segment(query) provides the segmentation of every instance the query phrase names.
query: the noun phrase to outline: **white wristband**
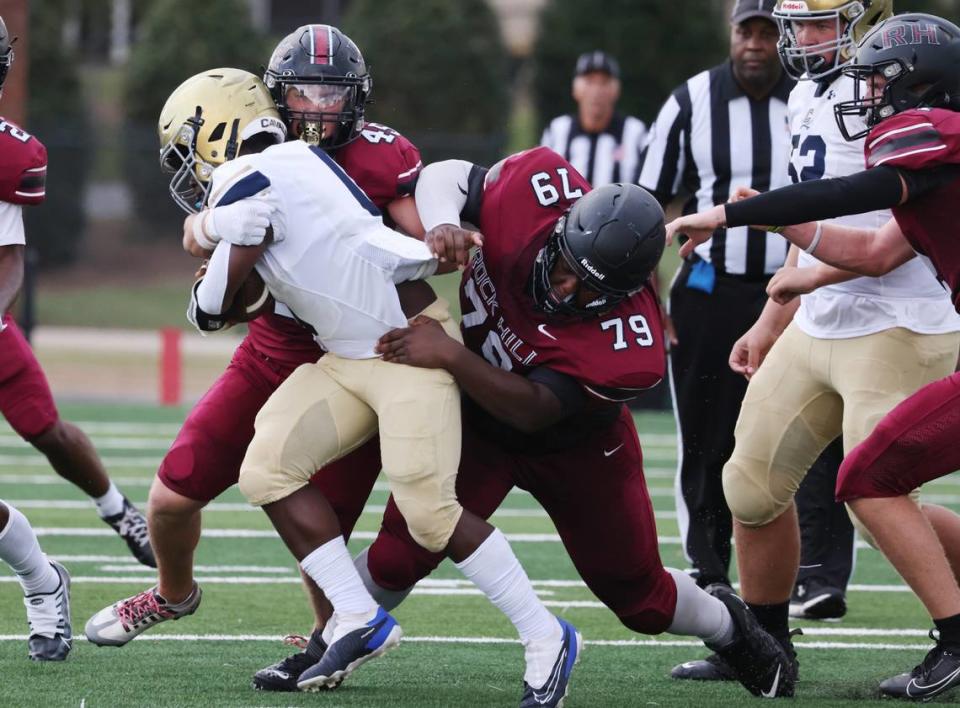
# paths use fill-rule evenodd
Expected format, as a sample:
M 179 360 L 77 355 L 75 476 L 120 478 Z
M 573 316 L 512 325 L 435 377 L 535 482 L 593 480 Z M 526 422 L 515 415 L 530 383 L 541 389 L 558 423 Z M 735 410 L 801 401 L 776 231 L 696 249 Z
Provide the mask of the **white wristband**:
M 211 215 L 211 209 L 205 209 L 196 215 L 192 225 L 192 230 L 195 241 L 202 248 L 206 250 L 211 251 L 215 249 L 219 239 L 212 238 L 205 227 L 205 222 Z
M 803 249 L 806 254 L 812 255 L 819 245 L 822 237 L 823 229 L 823 224 L 819 220 L 816 224 L 815 232 L 812 240 L 808 246 L 804 249 Z

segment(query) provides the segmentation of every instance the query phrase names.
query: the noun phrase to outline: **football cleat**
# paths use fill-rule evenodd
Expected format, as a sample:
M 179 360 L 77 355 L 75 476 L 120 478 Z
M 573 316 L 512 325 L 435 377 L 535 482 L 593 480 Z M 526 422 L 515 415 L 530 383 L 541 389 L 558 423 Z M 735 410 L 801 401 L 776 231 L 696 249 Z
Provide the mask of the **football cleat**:
M 315 630 L 313 638 L 316 651 L 310 646 L 305 638 L 291 635 L 284 639 L 285 643 L 301 647 L 303 651 L 291 655 L 256 672 L 253 678 L 252 685 L 255 690 L 285 692 L 294 692 L 298 691 L 297 683 L 302 673 L 322 659 L 327 647 L 320 636 L 319 630 Z
M 960 654 L 945 649 L 931 630 L 929 637 L 936 642 L 936 646 L 928 652 L 923 661 L 910 672 L 897 675 L 882 682 L 879 687 L 881 697 L 887 697 L 912 700 L 927 701 L 960 684 Z
M 844 616 L 847 610 L 844 593 L 842 589 L 824 584 L 816 579 L 810 579 L 796 585 L 790 600 L 789 615 L 794 618 L 812 620 L 838 620 Z
M 156 586 L 101 610 L 88 620 L 85 627 L 85 635 L 90 642 L 99 646 L 122 646 L 155 625 L 168 620 L 175 620 L 194 613 L 200 604 L 202 592 L 198 584 L 194 583 L 194 588 L 187 600 L 177 605 L 171 605 L 158 595 Z
M 155 556 L 149 540 L 147 521 L 143 514 L 124 496 L 123 510 L 118 514 L 113 516 L 103 517 L 103 521 L 112 527 L 125 542 L 133 555 L 140 563 L 153 568 L 157 567 Z
M 743 600 L 726 587 L 713 585 L 710 592 L 727 606 L 734 624 L 734 640 L 724 647 L 708 645 L 729 666 L 737 680 L 753 695 L 766 698 L 785 697 L 793 696 L 797 675 L 797 666 L 780 642 L 762 628 Z
M 335 688 L 361 665 L 382 655 L 399 644 L 402 634 L 402 630 L 394 618 L 379 605 L 375 616 L 363 625 L 343 635 L 328 646 L 321 660 L 303 672 L 296 684 L 301 691 L 315 692 L 325 688 Z
M 30 631 L 28 642 L 29 659 L 36 661 L 64 661 L 72 648 L 72 631 L 69 593 L 70 589 L 70 576 L 66 569 L 56 561 L 49 561 L 59 579 L 57 589 L 48 593 L 35 593 L 24 597 Z
M 520 703 L 520 708 L 561 708 L 568 692 L 570 679 L 575 665 L 579 662 L 583 643 L 582 637 L 575 627 L 562 619 L 557 618 L 562 630 L 560 646 L 547 679 L 540 687 L 534 688 L 524 681 L 522 697 Z M 530 654 L 530 646 L 526 651 Z
M 686 680 L 717 681 L 733 681 L 737 680 L 733 671 L 718 654 L 711 654 L 704 659 L 685 662 L 674 667 L 671 671 L 671 677 L 675 679 Z

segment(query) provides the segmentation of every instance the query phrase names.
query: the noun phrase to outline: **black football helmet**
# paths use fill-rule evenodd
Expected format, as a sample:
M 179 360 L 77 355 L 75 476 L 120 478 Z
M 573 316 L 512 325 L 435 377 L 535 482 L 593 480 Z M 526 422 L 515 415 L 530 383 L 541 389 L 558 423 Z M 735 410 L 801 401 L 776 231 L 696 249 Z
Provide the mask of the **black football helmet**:
M 945 19 L 928 14 L 912 13 L 892 17 L 880 24 L 865 36 L 858 47 L 854 63 L 844 68 L 843 72 L 856 78 L 853 100 L 836 104 L 834 110 L 839 129 L 848 141 L 865 137 L 873 126 L 892 115 L 914 108 L 937 107 L 960 111 L 960 28 Z M 863 95 L 867 78 L 877 73 L 888 80 L 880 96 L 872 97 Z M 867 126 L 857 131 L 850 129 L 847 117 L 855 117 Z
M 4 83 L 14 58 L 14 52 L 12 45 L 15 39 L 10 37 L 2 17 L 0 17 L 0 92 L 2 90 Z
M 299 137 L 310 143 L 331 149 L 343 146 L 358 136 L 364 125 L 364 110 L 372 89 L 372 81 L 362 55 L 355 43 L 338 29 L 329 25 L 313 24 L 300 27 L 282 40 L 274 50 L 264 76 L 264 82 L 270 91 L 283 119 L 291 131 L 291 137 Z M 288 90 L 295 87 L 309 98 L 339 106 L 336 110 L 305 113 L 293 110 L 287 105 Z M 325 134 L 324 123 L 335 123 L 337 127 L 332 134 Z M 292 121 L 300 122 L 299 136 L 292 136 Z
M 585 317 L 605 312 L 642 288 L 660 260 L 665 244 L 664 216 L 660 205 L 647 191 L 635 184 L 614 183 L 592 190 L 574 204 L 568 213 L 560 218 L 535 262 L 531 285 L 536 308 L 543 313 Z M 571 269 L 588 288 L 599 293 L 599 297 L 582 307 L 577 305 L 573 296 L 561 300 L 551 286 L 550 275 L 559 257 L 563 257 Z

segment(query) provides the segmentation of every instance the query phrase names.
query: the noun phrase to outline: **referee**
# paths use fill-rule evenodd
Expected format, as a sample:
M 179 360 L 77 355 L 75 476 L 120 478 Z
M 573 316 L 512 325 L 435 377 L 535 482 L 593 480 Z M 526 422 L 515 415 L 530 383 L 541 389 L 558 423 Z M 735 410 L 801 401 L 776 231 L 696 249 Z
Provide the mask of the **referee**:
M 623 115 L 615 109 L 621 91 L 619 63 L 610 55 L 598 50 L 585 53 L 577 59 L 571 94 L 578 105 L 576 113 L 559 116 L 552 120 L 543 133 L 541 144 L 564 156 L 595 188 L 613 182 L 637 182 L 640 154 L 646 133 L 646 125 L 635 117 Z
M 784 264 L 788 243 L 779 235 L 742 227 L 719 231 L 681 266 L 670 288 L 669 311 L 677 337 L 670 350 L 670 377 L 680 438 L 680 457 L 676 484 L 678 521 L 686 555 L 702 588 L 713 583 L 729 584 L 732 523 L 721 483 L 721 470 L 734 449 L 734 428 L 748 381 L 731 371 L 727 361 L 734 343 L 755 323 L 766 301 L 766 281 Z M 729 60 L 690 78 L 670 95 L 652 126 L 638 183 L 653 193 L 664 207 L 679 195 L 687 196 L 683 213 L 695 212 L 727 201 L 732 190 L 745 185 L 764 192 L 788 183 L 790 136 L 787 121 L 787 98 L 794 84 L 782 71 L 777 52 L 778 30 L 772 15 L 775 0 L 739 0 L 733 8 Z

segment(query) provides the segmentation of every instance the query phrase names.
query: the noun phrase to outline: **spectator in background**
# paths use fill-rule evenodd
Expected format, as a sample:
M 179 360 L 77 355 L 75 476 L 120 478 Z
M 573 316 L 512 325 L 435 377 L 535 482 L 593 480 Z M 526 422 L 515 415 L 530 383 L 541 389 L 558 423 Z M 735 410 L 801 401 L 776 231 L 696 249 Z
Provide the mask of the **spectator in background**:
M 646 125 L 637 118 L 624 115 L 616 110 L 621 88 L 619 65 L 614 57 L 600 50 L 583 53 L 577 60 L 572 87 L 572 95 L 577 104 L 577 112 L 554 118 L 544 131 L 540 144 L 557 152 L 567 160 L 595 187 L 614 182 L 635 182 L 638 174 L 639 158 L 646 133 Z

